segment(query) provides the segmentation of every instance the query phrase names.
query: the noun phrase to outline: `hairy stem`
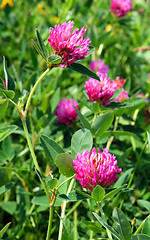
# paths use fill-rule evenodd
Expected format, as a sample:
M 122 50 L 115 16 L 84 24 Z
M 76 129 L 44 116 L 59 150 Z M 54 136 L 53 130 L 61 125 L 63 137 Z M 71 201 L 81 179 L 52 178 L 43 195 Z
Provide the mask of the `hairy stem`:
M 23 118 L 22 120 L 21 118 L 23 126 L 26 137 L 30 152 L 31 152 L 31 155 L 36 169 L 41 173 L 38 162 L 37 161 L 35 153 L 30 139 L 29 134 L 27 127 L 26 122 Z M 41 182 L 42 184 L 46 194 L 49 201 L 50 204 L 51 198 L 48 191 L 46 186 L 42 180 Z
M 67 205 L 67 201 L 68 200 L 64 201 L 62 209 L 60 222 L 59 231 L 58 240 L 61 240 L 62 236 L 63 224 L 63 219 L 65 215 L 66 205 Z M 74 179 L 71 180 L 66 196 L 67 195 L 68 196 L 71 190 L 74 183 Z
M 55 205 L 50 206 L 49 213 L 49 220 L 47 233 L 46 240 L 50 240 L 51 233 L 52 227 L 53 214 L 53 210 L 54 206 Z
M 26 117 L 27 113 L 31 99 L 38 85 L 44 77 L 44 76 L 52 69 L 48 68 L 46 70 L 39 78 L 36 82 L 34 86 L 31 91 L 26 104 L 25 111 L 24 115 L 25 115 Z

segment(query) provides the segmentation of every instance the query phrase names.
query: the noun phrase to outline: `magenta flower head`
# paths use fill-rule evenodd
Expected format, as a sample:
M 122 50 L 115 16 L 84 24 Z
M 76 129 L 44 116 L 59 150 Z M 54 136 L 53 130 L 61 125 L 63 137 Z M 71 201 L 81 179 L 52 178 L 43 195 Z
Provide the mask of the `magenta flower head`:
M 117 85 L 117 89 L 122 88 L 124 85 L 126 81 L 126 79 L 121 78 L 121 80 L 119 76 L 117 76 L 115 80 L 115 82 Z
M 123 89 L 122 91 L 113 101 L 117 102 L 121 102 L 129 98 L 128 93 L 128 92 Z M 124 85 L 126 81 L 126 79 L 120 78 L 118 75 L 114 81 L 116 84 L 117 85 L 117 89 L 123 88 Z
M 74 169 L 76 173 L 75 178 L 79 181 L 83 188 L 86 188 L 92 190 L 98 185 L 102 186 L 100 187 L 105 187 L 111 184 L 116 181 L 118 177 L 119 176 L 115 175 L 123 170 L 121 168 L 117 169 L 117 161 L 115 156 L 109 153 L 107 148 L 104 148 L 102 153 L 99 148 L 97 153 L 95 148 L 94 148 L 89 152 L 88 150 L 84 150 L 82 154 L 80 153 L 77 154 L 77 158 L 73 160 L 73 163 Z
M 80 110 L 76 101 L 71 99 L 67 100 L 68 99 L 63 99 L 65 100 L 60 101 L 57 106 L 55 114 L 58 118 L 57 123 L 65 123 L 63 124 L 68 125 L 75 121 L 75 120 L 77 117 L 78 116 L 73 106 L 74 106 L 79 110 Z
M 54 50 L 53 55 L 57 55 L 61 56 L 62 59 L 60 64 L 59 65 L 64 68 L 65 67 L 69 64 L 71 64 L 76 60 L 80 60 L 85 58 L 85 56 L 89 54 L 88 49 L 89 51 L 89 45 L 90 41 L 89 37 L 84 39 L 83 38 L 83 34 L 84 36 L 86 30 L 83 26 L 80 31 L 77 27 L 72 33 L 72 31 L 74 23 L 73 21 L 69 21 L 68 23 L 65 22 L 61 25 L 55 25 L 55 29 L 50 29 L 50 36 L 48 40 L 51 46 Z
M 109 71 L 109 67 L 110 66 L 106 65 L 105 64 L 101 59 L 97 59 L 99 60 L 92 61 L 89 66 L 92 71 L 95 71 L 96 70 L 101 73 L 107 73 Z
M 101 81 L 99 81 L 95 79 L 91 78 L 87 81 L 86 81 L 84 86 L 87 91 L 86 92 L 89 97 L 89 98 L 92 102 L 96 101 L 100 102 L 104 105 L 108 104 L 109 99 L 112 97 L 117 87 L 116 83 L 114 81 L 110 81 L 110 78 L 108 78 L 107 74 L 99 73 L 98 71 L 97 75 L 99 76 L 100 80 Z
M 111 3 L 111 7 L 110 12 L 112 12 L 115 16 L 119 18 L 120 17 L 121 17 L 125 16 L 127 12 L 131 10 L 132 4 L 133 3 L 129 0 L 112 0 Z

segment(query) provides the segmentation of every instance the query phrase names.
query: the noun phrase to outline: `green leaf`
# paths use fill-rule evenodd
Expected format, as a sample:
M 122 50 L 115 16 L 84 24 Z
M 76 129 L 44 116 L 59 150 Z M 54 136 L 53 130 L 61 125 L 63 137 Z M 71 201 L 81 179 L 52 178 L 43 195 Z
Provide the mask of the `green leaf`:
M 4 84 L 3 83 L 1 84 L 0 82 L 0 89 L 5 90 Z
M 61 174 L 60 175 L 58 182 L 58 186 L 64 182 L 66 183 L 64 183 L 59 189 L 59 193 L 62 194 L 67 194 L 67 192 L 68 186 L 67 188 L 68 184 L 68 183 L 64 181 L 68 180 L 67 179 L 67 177 L 66 177 Z
M 15 95 L 15 92 L 11 90 L 6 90 L 0 89 L 0 93 L 1 91 L 5 96 L 6 98 L 13 99 Z
M 110 226 L 99 216 L 95 213 L 93 211 L 93 214 L 100 224 L 101 224 L 112 233 L 114 237 L 115 237 L 119 240 L 121 240 L 121 238 L 119 234 Z
M 17 210 L 17 203 L 13 201 L 9 201 L 5 202 L 2 202 L 0 203 L 0 207 L 5 211 L 9 213 L 10 215 L 14 215 L 15 217 Z
M 110 112 L 105 114 L 98 116 L 100 117 L 97 117 L 95 121 L 92 129 L 93 129 L 95 136 L 99 136 L 103 134 L 110 126 L 113 121 L 114 117 L 114 116 L 113 112 Z
M 127 240 L 131 239 L 131 227 L 126 217 L 122 211 L 120 209 L 116 208 L 115 208 L 113 212 L 113 219 L 115 223 L 115 229 L 120 235 L 122 240 Z
M 8 100 L 4 99 L 7 100 L 1 105 L 0 106 L 0 121 L 3 119 L 6 113 L 7 109 L 9 103 Z
M 87 192 L 76 189 L 75 189 L 78 193 L 89 199 L 92 199 L 93 201 L 93 197 L 89 194 Z
M 142 234 L 146 234 L 150 236 L 150 216 L 148 216 L 145 221 L 144 224 L 142 231 Z
M 11 223 L 10 221 L 8 224 L 6 224 L 0 232 L 0 240 L 2 238 L 4 234 L 7 230 Z
M 92 110 L 94 114 L 98 114 L 100 111 L 100 107 L 98 103 L 99 102 L 92 102 L 91 110 Z M 87 107 L 89 107 L 88 105 Z
M 62 58 L 58 55 L 51 55 L 53 56 L 49 56 L 47 60 L 49 62 L 53 64 L 57 64 L 60 63 Z
M 132 240 L 150 240 L 150 236 L 143 234 L 136 234 L 138 235 L 133 235 L 131 239 Z
M 13 125 L 12 125 L 5 127 L 1 127 L 0 130 L 0 143 L 2 141 L 8 136 L 12 133 L 17 129 L 17 126 Z
M 150 202 L 145 200 L 137 200 L 137 203 L 141 206 L 145 208 L 150 212 Z
M 98 222 L 84 221 L 83 224 L 89 229 L 95 233 L 100 233 L 104 232 L 104 230 L 100 224 Z
M 132 79 L 128 78 L 125 83 L 123 87 L 128 93 L 130 92 L 131 84 L 131 80 Z
M 37 205 L 41 205 L 49 207 L 49 202 L 46 195 L 43 193 L 42 194 L 38 194 L 37 196 L 32 199 L 31 203 Z
M 103 187 L 102 189 L 102 187 L 98 185 L 99 186 L 96 186 L 92 192 L 92 196 L 95 201 L 100 202 L 101 202 L 101 201 L 105 194 L 105 191 Z
M 125 188 L 126 185 L 126 184 L 118 188 L 113 190 L 106 194 L 103 198 L 103 200 L 106 199 L 113 198 L 113 196 L 117 194 L 119 192 L 124 188 Z M 125 190 L 126 190 L 127 189 L 125 189 Z
M 55 178 L 52 179 L 46 182 L 46 186 L 47 185 L 49 189 L 53 189 L 56 188 L 58 180 Z
M 114 188 L 116 188 L 120 187 L 120 186 L 128 181 L 131 174 L 133 170 L 133 168 L 131 168 L 122 173 L 120 177 L 118 179 L 114 184 Z
M 70 177 L 74 175 L 75 173 L 73 166 L 73 160 L 70 154 L 66 153 L 62 153 L 58 155 L 57 155 L 55 159 L 55 163 L 59 169 L 59 172 L 63 175 L 67 177 Z
M 74 230 L 75 232 L 74 228 L 75 230 L 73 223 L 65 216 L 63 219 L 63 223 L 64 231 L 62 236 L 62 240 L 73 240 L 74 238 Z M 78 235 L 77 233 L 76 240 L 78 239 Z
M 45 135 L 41 135 L 40 139 L 42 144 L 43 148 L 48 156 L 53 162 L 54 163 L 55 163 L 55 159 L 58 154 L 63 153 L 64 153 L 63 149 L 52 139 L 51 139 Z
M 72 158 L 75 159 L 77 155 L 78 152 L 82 153 L 85 149 L 90 151 L 92 147 L 93 143 L 93 139 L 91 133 L 88 129 L 81 129 L 77 131 L 73 136 L 71 140 L 71 150 Z
M 46 193 L 40 193 L 35 197 L 33 198 L 31 202 L 36 205 L 40 205 L 49 207 L 49 202 L 46 195 L 44 194 Z M 64 200 L 57 198 L 55 203 L 54 206 L 61 206 L 63 204 Z M 52 196 L 52 194 L 53 193 L 49 192 L 50 196 Z
M 34 47 L 39 54 L 43 57 L 46 62 L 47 60 L 47 59 L 40 48 L 38 44 L 32 39 L 32 42 Z
M 3 104 L 8 100 L 5 99 L 0 99 L 0 105 Z M 0 106 L 0 107 L 1 107 L 2 106 Z
M 80 73 L 89 77 L 96 79 L 100 81 L 99 77 L 92 71 L 83 65 L 79 63 L 74 63 L 72 64 L 68 64 L 67 68 L 68 67 L 70 69 Z
M 121 93 L 123 89 L 121 88 L 122 89 L 117 89 L 113 95 L 110 99 L 110 101 L 112 101 Z
M 7 90 L 11 90 L 11 91 L 15 92 L 15 83 L 14 79 L 10 76 L 8 72 L 7 67 L 5 60 L 5 58 L 3 55 L 3 61 L 4 71 L 5 75 L 6 87 Z
M 13 187 L 14 183 L 9 183 L 5 185 L 4 184 L 1 188 L 0 186 L 0 195 L 4 193 L 8 190 Z
M 105 133 L 101 135 L 102 138 L 107 137 L 116 136 L 114 137 L 127 136 L 135 136 L 137 135 L 132 132 L 122 131 L 106 131 Z
M 0 150 L 0 165 L 3 165 L 4 163 L 7 159 L 7 157 L 6 152 Z
M 48 57 L 48 51 L 42 39 L 42 37 L 41 37 L 39 32 L 37 28 L 36 29 L 36 33 L 37 39 L 39 46 L 39 47 L 41 50 L 41 51 L 43 54 L 46 60 Z
M 83 194 L 80 193 L 76 191 L 71 191 L 68 196 L 68 201 L 73 202 L 81 200 L 85 200 L 89 198 L 88 197 L 83 195 Z
M 81 122 L 84 127 L 85 128 L 89 129 L 92 133 L 92 129 L 90 123 L 88 121 L 81 113 L 77 108 L 73 106 L 75 110 L 78 115 L 78 117 L 79 117 Z

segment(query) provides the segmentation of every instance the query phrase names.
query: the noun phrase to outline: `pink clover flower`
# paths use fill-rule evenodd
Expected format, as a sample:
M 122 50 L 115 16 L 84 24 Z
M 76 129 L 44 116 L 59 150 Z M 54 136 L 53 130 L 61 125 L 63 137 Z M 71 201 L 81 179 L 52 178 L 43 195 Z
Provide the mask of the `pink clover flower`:
M 85 58 L 85 56 L 89 54 L 88 49 L 89 51 L 89 45 L 90 41 L 89 37 L 84 39 L 83 38 L 83 34 L 84 36 L 86 30 L 83 26 L 79 32 L 79 29 L 77 28 L 72 31 L 74 23 L 73 21 L 69 21 L 68 23 L 65 22 L 61 25 L 55 25 L 55 29 L 53 28 L 50 29 L 50 37 L 48 37 L 48 40 L 51 46 L 54 50 L 53 55 L 58 55 L 62 57 L 61 63 L 59 65 L 64 68 L 65 67 L 69 64 L 71 64 L 76 60 L 80 60 Z
M 98 185 L 102 187 L 104 187 L 108 186 L 117 180 L 118 176 L 116 174 L 122 171 L 122 169 L 121 168 L 117 169 L 117 161 L 115 156 L 109 153 L 107 148 L 104 148 L 102 153 L 99 148 L 97 153 L 95 148 L 94 148 L 89 152 L 88 150 L 84 150 L 82 154 L 80 152 L 77 154 L 77 158 L 73 160 L 73 163 L 74 169 L 76 173 L 75 178 L 79 181 L 83 188 L 86 188 L 92 190 Z

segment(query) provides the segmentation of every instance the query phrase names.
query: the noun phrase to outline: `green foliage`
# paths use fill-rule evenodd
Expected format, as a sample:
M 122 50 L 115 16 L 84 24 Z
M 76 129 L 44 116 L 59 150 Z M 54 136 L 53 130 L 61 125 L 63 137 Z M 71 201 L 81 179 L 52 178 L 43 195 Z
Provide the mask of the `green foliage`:
M 67 67 L 72 70 L 77 71 L 77 72 L 87 76 L 95 79 L 100 80 L 98 76 L 96 74 L 86 67 L 79 63 L 72 63 L 74 64 L 69 64 Z
M 75 173 L 73 166 L 73 160 L 70 154 L 66 153 L 62 153 L 58 155 L 57 155 L 55 159 L 55 162 L 58 168 L 59 168 L 59 172 L 63 175 L 67 177 L 70 177 L 74 175 Z
M 92 192 L 92 196 L 95 201 L 100 202 L 101 202 L 101 201 L 105 194 L 105 190 L 101 187 L 100 186 L 96 186 Z
M 89 130 L 85 128 L 78 130 L 73 136 L 71 141 L 71 145 L 72 157 L 74 160 L 76 157 L 78 152 L 82 153 L 85 149 L 90 151 L 92 147 L 93 143 L 93 139 L 91 134 Z
M 14 80 L 10 75 L 8 72 L 6 64 L 5 57 L 3 57 L 3 63 L 5 76 L 6 88 L 6 90 L 10 90 L 14 92 L 15 92 L 15 84 Z
M 13 187 L 14 183 L 9 183 L 1 187 L 0 188 L 0 195 L 4 193 L 8 190 Z
M 111 233 L 116 239 L 121 240 L 125 240 L 125 239 L 129 240 L 129 239 L 133 240 L 137 239 L 135 240 L 146 240 L 150 239 L 150 236 L 145 234 L 136 234 L 131 235 L 132 231 L 130 224 L 127 219 L 123 212 L 119 209 L 115 208 L 113 212 L 114 228 L 107 224 L 105 220 L 100 217 L 95 213 L 93 213 L 93 214 L 100 224 L 102 224 L 107 230 L 111 232 Z
M 4 9 L 0 9 L 0 55 L 5 57 L 1 58 L 0 73 L 0 198 L 0 238 L 7 239 L 15 239 L 32 240 L 36 238 L 42 240 L 46 239 L 49 205 L 46 195 L 43 190 L 42 181 L 47 188 L 51 198 L 59 185 L 54 210 L 51 239 L 58 239 L 59 225 L 62 212 L 65 208 L 66 217 L 62 217 L 63 221 L 62 239 L 80 240 L 93 239 L 109 239 L 108 230 L 112 235 L 112 239 L 150 240 L 150 222 L 149 218 L 150 204 L 149 184 L 150 180 L 149 174 L 150 164 L 150 105 L 150 81 L 149 76 L 150 68 L 149 51 L 144 49 L 150 46 L 150 25 L 149 18 L 150 14 L 149 1 L 139 0 L 132 1 L 132 10 L 122 18 L 116 18 L 110 11 L 110 1 L 87 1 L 69 0 L 21 1 L 13 1 L 13 7 L 6 5 Z M 118 163 L 118 168 L 122 168 L 122 172 L 118 174 L 118 179 L 114 184 L 103 189 L 98 185 L 93 191 L 82 188 L 79 182 L 75 178 L 71 188 L 71 181 L 67 179 L 74 175 L 73 162 L 78 152 L 82 153 L 86 148 L 89 152 L 93 148 L 100 149 L 108 147 L 110 153 L 115 155 Z M 83 38 L 89 37 L 93 46 L 89 46 L 89 53 L 84 60 L 77 61 L 69 65 L 64 69 L 58 66 L 63 57 L 55 54 L 48 42 L 49 28 L 70 20 L 75 22 L 74 27 L 80 29 L 84 26 L 87 30 Z M 97 69 L 90 71 L 89 64 L 94 60 L 98 61 L 99 57 L 109 68 L 108 76 L 112 82 L 118 76 L 126 80 L 124 86 L 116 91 L 111 99 L 111 103 L 104 106 L 99 102 L 91 102 L 85 91 L 84 84 L 90 78 L 100 80 L 97 74 Z M 58 103 L 64 98 L 77 100 L 80 110 L 74 107 L 78 117 L 72 124 L 68 125 L 57 123 L 55 113 Z M 34 165 L 19 116 L 23 116 L 27 100 L 36 82 L 48 66 L 51 70 L 40 83 L 33 94 L 26 117 L 27 126 L 29 131 L 29 136 L 41 171 L 34 170 Z M 129 92 L 129 98 L 121 103 L 113 101 L 121 92 L 123 88 Z M 99 210 L 100 204 L 103 208 L 106 219 Z M 136 98 L 138 93 L 143 93 L 145 97 Z M 95 203 L 99 201 L 99 206 Z
M 108 113 L 98 116 L 95 121 L 93 127 L 94 135 L 99 137 L 100 136 L 109 128 L 114 118 L 114 116 L 112 112 Z
M 17 129 L 17 126 L 13 125 L 12 125 L 5 127 L 1 127 L 0 130 L 0 141 L 2 141 L 11 134 Z
M 11 222 L 7 224 L 6 224 L 0 232 L 0 238 L 2 238 L 4 234 L 7 230 L 11 223 Z
M 62 148 L 52 139 L 51 139 L 48 137 L 44 135 L 41 135 L 41 142 L 44 149 L 49 158 L 54 162 L 57 155 L 64 152 Z

